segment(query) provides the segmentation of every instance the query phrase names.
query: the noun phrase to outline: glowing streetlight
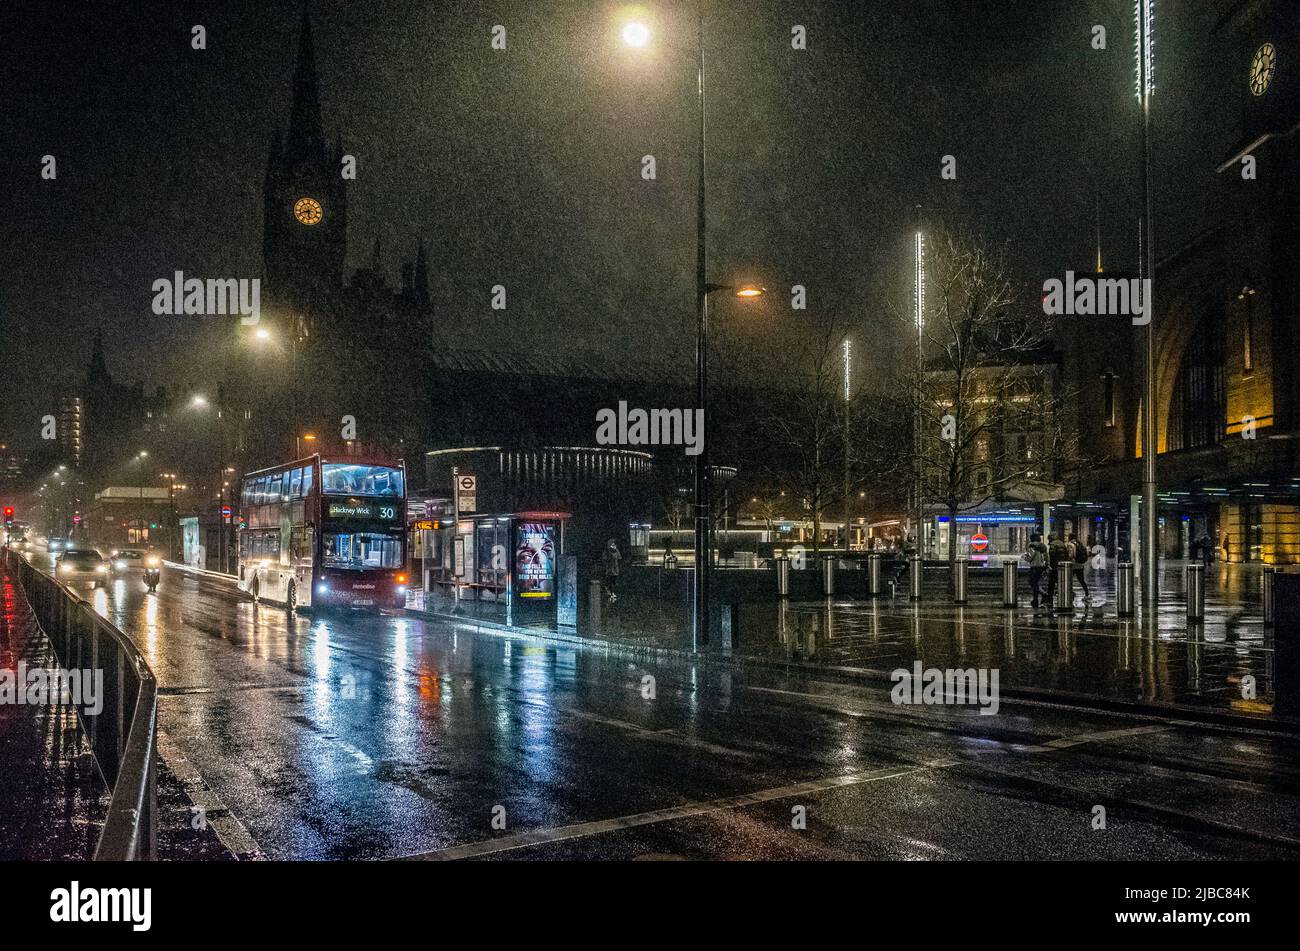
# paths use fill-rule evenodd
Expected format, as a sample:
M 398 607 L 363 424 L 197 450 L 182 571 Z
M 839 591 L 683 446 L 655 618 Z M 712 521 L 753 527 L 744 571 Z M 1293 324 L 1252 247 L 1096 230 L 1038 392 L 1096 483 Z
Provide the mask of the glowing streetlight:
M 649 43 L 651 32 L 645 24 L 638 22 L 631 22 L 625 25 L 622 34 L 623 41 L 628 45 L 637 48 L 643 48 Z
M 735 296 L 739 298 L 757 298 L 763 296 L 765 292 L 765 288 L 755 285 L 746 285 L 739 288 L 735 291 Z
M 191 406 L 198 408 L 205 408 L 209 405 L 207 400 L 203 395 L 195 394 L 191 401 Z

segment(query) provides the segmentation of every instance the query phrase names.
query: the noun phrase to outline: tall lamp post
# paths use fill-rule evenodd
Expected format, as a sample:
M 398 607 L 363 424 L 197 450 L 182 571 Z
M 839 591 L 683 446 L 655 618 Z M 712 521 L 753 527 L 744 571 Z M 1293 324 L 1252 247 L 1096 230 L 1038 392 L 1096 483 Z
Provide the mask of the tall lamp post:
M 1154 250 L 1150 121 L 1151 99 L 1154 86 L 1153 57 L 1154 0 L 1135 0 L 1136 68 L 1136 93 L 1141 104 L 1142 124 L 1142 187 L 1144 207 L 1144 229 L 1143 265 L 1149 288 L 1144 301 L 1147 322 L 1144 328 L 1144 391 L 1142 423 L 1143 485 L 1141 527 L 1141 554 L 1143 615 L 1153 621 L 1157 613 L 1159 553 L 1158 538 L 1156 387 L 1155 380 L 1154 294 L 1155 260 Z
M 695 558 L 692 621 L 692 649 L 708 644 L 710 621 L 711 517 L 711 471 L 709 462 L 707 362 L 708 332 L 708 296 L 718 290 L 732 291 L 743 300 L 763 296 L 764 289 L 754 285 L 738 286 L 708 283 L 707 278 L 706 228 L 706 118 L 704 38 L 703 11 L 698 14 L 697 97 L 699 134 L 697 170 L 697 247 L 696 278 L 697 316 L 696 337 L 697 403 L 704 415 L 704 429 L 700 452 L 696 455 L 694 464 Z M 651 35 L 649 27 L 639 22 L 631 22 L 624 27 L 622 35 L 625 43 L 633 48 L 642 48 L 648 45 Z

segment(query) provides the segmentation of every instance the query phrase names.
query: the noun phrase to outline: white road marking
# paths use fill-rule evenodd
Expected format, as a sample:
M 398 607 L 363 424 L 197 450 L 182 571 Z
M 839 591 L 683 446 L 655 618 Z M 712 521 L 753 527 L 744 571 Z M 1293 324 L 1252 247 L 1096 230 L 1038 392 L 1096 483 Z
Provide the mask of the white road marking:
M 1020 752 L 1036 753 L 1069 748 L 1080 745 L 1133 736 L 1167 732 L 1173 728 L 1168 725 L 1151 725 L 1139 727 L 1093 732 L 1056 738 L 1039 745 L 1017 745 L 1012 747 Z
M 210 787 L 165 730 L 157 729 L 157 748 L 159 756 L 181 783 L 193 804 L 204 812 L 207 821 L 225 847 L 240 860 L 258 860 L 266 858 L 260 847 L 244 825 L 226 805 L 217 792 Z M 223 813 L 213 817 L 212 813 Z
M 604 717 L 584 711 L 569 711 L 574 716 L 631 732 L 646 739 L 661 741 L 703 750 L 717 754 L 745 758 L 751 758 L 755 755 L 750 752 L 715 744 L 684 734 L 674 728 L 652 730 L 634 723 Z
M 958 760 L 939 760 L 933 762 L 908 766 L 885 767 L 865 772 L 847 774 L 759 791 L 747 794 L 607 819 L 500 837 L 410 856 L 409 859 L 443 861 L 476 857 L 538 845 L 593 836 L 613 831 L 655 824 L 805 795 L 909 775 L 956 765 Z

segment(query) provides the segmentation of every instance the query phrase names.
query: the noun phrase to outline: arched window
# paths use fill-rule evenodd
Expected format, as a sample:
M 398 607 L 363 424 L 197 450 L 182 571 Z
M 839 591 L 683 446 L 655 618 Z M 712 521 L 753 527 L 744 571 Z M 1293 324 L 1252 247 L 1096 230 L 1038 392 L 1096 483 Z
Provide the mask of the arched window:
M 1170 451 L 1189 449 L 1216 444 L 1223 439 L 1226 404 L 1224 384 L 1224 350 L 1222 308 L 1217 306 L 1204 314 L 1185 350 L 1177 375 L 1168 420 L 1167 446 Z

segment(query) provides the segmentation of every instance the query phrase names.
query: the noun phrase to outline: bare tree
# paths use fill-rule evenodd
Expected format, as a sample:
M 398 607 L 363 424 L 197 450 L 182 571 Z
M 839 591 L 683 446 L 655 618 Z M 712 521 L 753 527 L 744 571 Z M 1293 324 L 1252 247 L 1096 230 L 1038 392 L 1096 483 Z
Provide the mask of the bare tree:
M 773 450 L 765 464 L 767 483 L 781 488 L 794 505 L 801 507 L 813 523 L 813 551 L 819 551 L 822 519 L 828 508 L 843 500 L 844 427 L 847 420 L 841 388 L 840 346 L 844 335 L 834 319 L 812 319 L 813 327 L 791 364 L 787 384 L 761 417 Z
M 940 231 L 931 242 L 927 296 L 931 302 L 922 329 L 922 366 L 907 385 L 917 436 L 912 443 L 913 471 L 918 473 L 922 497 L 942 504 L 949 518 L 947 559 L 951 568 L 957 560 L 956 516 L 997 498 L 1039 496 L 1053 492 L 1049 487 L 1078 456 L 1077 439 L 1066 432 L 1064 405 L 1050 320 L 1040 309 L 1020 305 L 1002 253 L 972 235 Z

